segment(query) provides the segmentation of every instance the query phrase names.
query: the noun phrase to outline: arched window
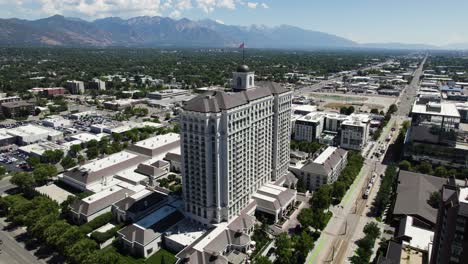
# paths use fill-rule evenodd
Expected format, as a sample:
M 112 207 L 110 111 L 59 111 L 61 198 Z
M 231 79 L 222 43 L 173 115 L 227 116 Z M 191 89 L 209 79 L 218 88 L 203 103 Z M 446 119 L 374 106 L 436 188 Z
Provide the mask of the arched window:
M 253 78 L 252 75 L 249 79 L 249 86 L 253 86 Z
M 242 79 L 243 78 L 239 77 L 237 79 L 237 87 L 240 87 L 238 88 L 242 87 Z

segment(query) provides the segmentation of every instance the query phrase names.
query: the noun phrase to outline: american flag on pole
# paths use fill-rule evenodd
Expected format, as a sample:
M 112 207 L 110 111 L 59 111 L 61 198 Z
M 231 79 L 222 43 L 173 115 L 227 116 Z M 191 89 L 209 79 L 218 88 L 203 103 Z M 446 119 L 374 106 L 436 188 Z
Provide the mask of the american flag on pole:
M 239 47 L 239 48 L 243 48 L 241 49 L 245 48 L 245 44 L 246 43 L 242 42 Z

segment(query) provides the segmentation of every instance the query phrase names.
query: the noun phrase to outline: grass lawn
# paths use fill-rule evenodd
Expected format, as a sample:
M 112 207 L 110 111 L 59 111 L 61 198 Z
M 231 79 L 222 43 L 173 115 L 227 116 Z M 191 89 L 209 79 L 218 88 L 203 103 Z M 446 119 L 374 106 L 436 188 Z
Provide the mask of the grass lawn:
M 164 263 L 167 264 L 172 264 L 176 262 L 176 260 L 175 256 L 171 253 L 163 249 L 161 249 L 155 253 L 147 259 L 146 260 L 142 258 L 136 258 L 132 256 L 123 254 L 120 254 L 115 247 L 111 246 L 109 246 L 102 250 L 107 251 L 113 251 L 120 255 L 120 257 L 123 261 L 124 263 L 129 264 L 160 264 L 162 263 L 161 259 L 162 259 L 164 255 Z
M 163 249 L 161 249 L 155 253 L 147 259 L 144 263 L 149 264 L 158 264 L 162 263 L 162 259 L 164 256 L 164 263 L 167 264 L 172 264 L 176 262 L 176 260 L 175 256 L 171 253 Z

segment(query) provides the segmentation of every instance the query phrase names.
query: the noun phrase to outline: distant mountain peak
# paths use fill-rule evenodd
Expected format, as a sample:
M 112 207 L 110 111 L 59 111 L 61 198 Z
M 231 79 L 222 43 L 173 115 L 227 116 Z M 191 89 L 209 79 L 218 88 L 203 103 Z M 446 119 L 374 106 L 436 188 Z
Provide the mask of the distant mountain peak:
M 209 19 L 205 19 L 196 21 L 185 18 L 176 20 L 168 17 L 152 16 L 142 16 L 125 19 L 118 17 L 108 17 L 88 22 L 79 18 L 72 18 L 59 15 L 33 21 L 14 19 L 0 19 L 0 45 L 29 45 L 78 46 L 121 46 L 144 47 L 167 47 L 171 46 L 192 47 L 237 47 L 239 43 L 244 42 L 251 48 L 315 49 L 344 48 L 385 48 L 428 49 L 437 47 L 427 45 L 394 43 L 374 44 L 360 44 L 345 38 L 330 34 L 289 25 L 282 25 L 271 27 L 264 25 L 241 26 L 227 25 Z M 456 48 L 465 46 L 465 44 L 456 44 Z

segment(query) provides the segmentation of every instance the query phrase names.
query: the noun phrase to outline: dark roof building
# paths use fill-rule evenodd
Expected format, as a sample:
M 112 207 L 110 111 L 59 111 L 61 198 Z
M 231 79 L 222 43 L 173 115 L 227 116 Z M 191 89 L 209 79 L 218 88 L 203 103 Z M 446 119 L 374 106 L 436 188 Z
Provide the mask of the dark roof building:
M 449 183 L 443 186 L 441 192 L 441 198 L 437 218 L 436 230 L 434 234 L 432 252 L 430 262 L 432 264 L 467 263 L 468 257 L 468 188 L 466 182 L 464 187 L 460 187 L 456 185 L 455 179 L 450 179 Z
M 437 209 L 434 208 L 427 203 L 430 197 L 431 193 L 439 191 L 446 182 L 446 179 L 407 171 L 400 171 L 398 178 L 397 197 L 393 212 L 394 216 L 399 216 L 410 215 L 417 219 L 423 227 L 430 229 L 435 226 L 437 215 Z
M 243 105 L 247 104 L 251 101 L 270 96 L 274 94 L 280 94 L 288 92 L 288 90 L 277 83 L 271 82 L 258 82 L 256 87 L 238 92 L 224 92 L 222 91 L 208 92 L 196 97 L 185 104 L 184 110 L 189 111 L 205 113 L 213 113 L 220 112 L 223 110 L 228 110 Z

